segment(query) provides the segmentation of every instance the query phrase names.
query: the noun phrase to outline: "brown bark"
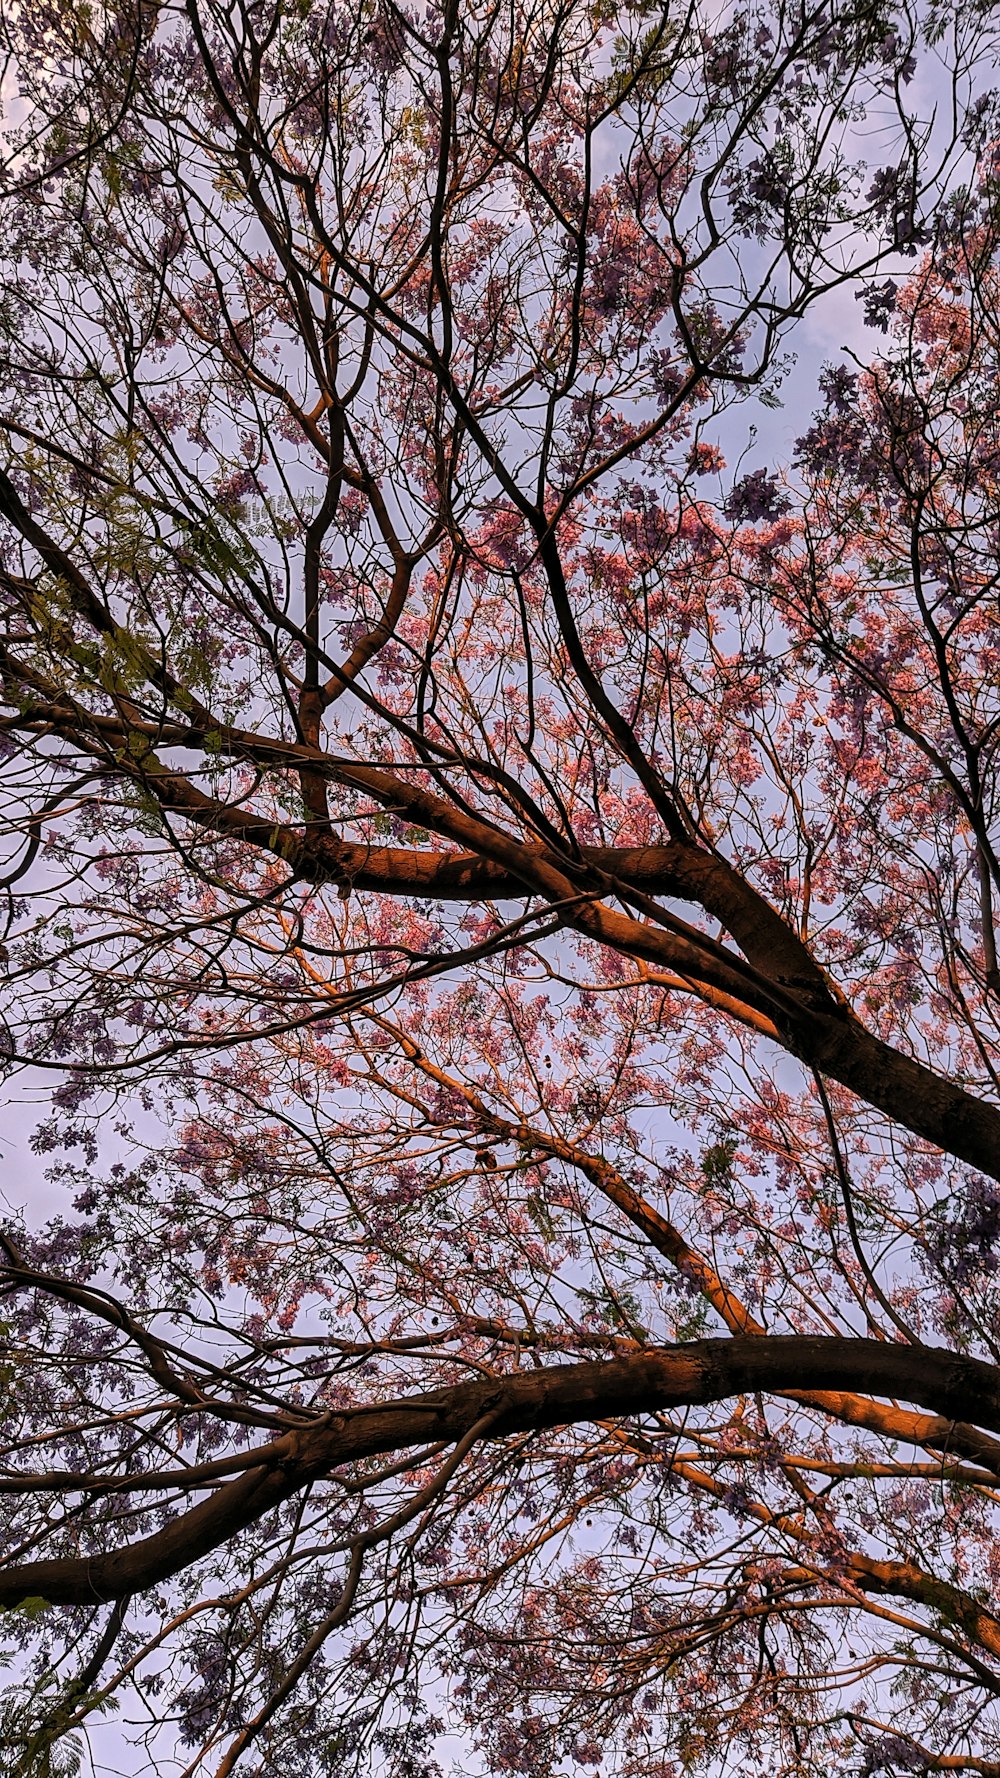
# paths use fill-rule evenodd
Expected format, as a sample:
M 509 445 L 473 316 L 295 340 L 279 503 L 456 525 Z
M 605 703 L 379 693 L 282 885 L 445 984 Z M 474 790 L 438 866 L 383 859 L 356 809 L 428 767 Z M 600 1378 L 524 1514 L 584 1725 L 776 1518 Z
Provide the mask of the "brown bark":
M 221 805 L 154 757 L 118 759 L 115 769 L 137 777 L 166 810 L 280 856 L 295 874 L 347 888 L 455 899 L 536 897 L 559 906 L 565 927 L 666 974 L 672 982 L 771 1037 L 808 1066 L 828 1076 L 919 1137 L 995 1179 L 1000 1179 L 1000 1108 L 874 1036 L 852 1012 L 843 994 L 814 960 L 807 946 L 755 888 L 724 860 L 682 838 L 646 848 L 590 848 L 575 859 L 518 837 L 387 768 L 333 761 L 320 750 L 221 727 L 216 732 L 225 752 L 265 767 L 314 771 L 405 815 L 452 845 L 453 851 L 370 847 L 342 840 L 321 822 L 306 828 L 276 825 L 261 816 Z M 720 922 L 739 947 L 737 952 L 668 912 L 650 907 L 653 918 L 639 918 L 602 900 L 617 891 L 686 899 Z M 92 751 L 103 730 L 127 738 L 116 722 L 96 719 L 63 698 L 48 705 L 52 726 Z M 161 731 L 162 744 L 192 743 L 205 736 L 199 724 Z
M 333 1416 L 260 1450 L 260 1464 L 148 1538 L 116 1551 L 88 1557 L 51 1558 L 15 1565 L 0 1575 L 0 1605 L 12 1605 L 35 1595 L 60 1604 L 90 1603 L 138 1592 L 168 1578 L 259 1519 L 264 1513 L 341 1465 L 386 1452 L 400 1452 L 442 1440 L 457 1441 L 489 1413 L 491 1438 L 570 1424 L 706 1404 L 750 1391 L 850 1390 L 912 1401 L 946 1418 L 968 1420 L 1000 1433 L 1000 1370 L 984 1362 L 938 1349 L 849 1339 L 751 1335 L 646 1351 L 611 1361 L 558 1366 L 442 1389 Z

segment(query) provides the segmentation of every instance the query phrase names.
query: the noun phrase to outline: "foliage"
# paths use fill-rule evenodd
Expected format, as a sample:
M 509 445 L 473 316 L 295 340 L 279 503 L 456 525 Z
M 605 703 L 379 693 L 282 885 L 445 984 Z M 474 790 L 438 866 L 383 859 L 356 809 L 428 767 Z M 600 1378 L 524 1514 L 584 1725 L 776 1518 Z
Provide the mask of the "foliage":
M 857 1772 L 1000 1771 L 1000 1372 L 997 751 L 1000 740 L 1000 129 L 989 9 L 851 1 L 706 10 L 632 0 L 334 4 L 327 0 L 9 8 L 0 323 L 0 808 L 6 845 L 2 1062 L 11 1090 L 45 1097 L 36 1139 L 64 1212 L 11 1220 L 4 1236 L 3 1629 L 24 1682 L 4 1707 L 19 1759 L 73 1772 L 95 1713 L 138 1697 L 151 1760 L 182 1748 L 188 1773 L 435 1775 L 461 1734 L 471 1767 L 507 1775 Z M 781 406 L 801 317 L 842 294 L 872 328 L 870 355 L 825 366 L 790 463 L 768 462 L 748 417 Z

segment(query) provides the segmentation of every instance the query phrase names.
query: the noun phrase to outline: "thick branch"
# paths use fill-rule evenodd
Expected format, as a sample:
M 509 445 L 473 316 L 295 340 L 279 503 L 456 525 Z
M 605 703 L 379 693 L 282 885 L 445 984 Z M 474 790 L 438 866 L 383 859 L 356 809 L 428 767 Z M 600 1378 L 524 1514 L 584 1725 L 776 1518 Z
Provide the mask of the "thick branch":
M 746 1392 L 812 1389 L 861 1391 L 914 1402 L 948 1418 L 968 1420 L 1000 1432 L 1000 1371 L 984 1362 L 938 1349 L 848 1339 L 750 1336 L 647 1351 L 610 1361 L 551 1367 L 442 1389 L 399 1401 L 351 1410 L 284 1438 L 272 1461 L 264 1449 L 261 1465 L 137 1544 L 102 1555 L 45 1559 L 18 1565 L 0 1575 L 0 1605 L 13 1605 L 32 1595 L 60 1604 L 91 1603 L 146 1589 L 198 1560 L 301 1489 L 344 1464 L 437 1441 L 461 1439 L 486 1414 L 493 1415 L 491 1437 L 719 1401 Z
M 225 808 L 193 786 L 183 774 L 165 769 L 150 752 L 143 765 L 128 768 L 167 809 L 278 854 L 303 875 L 395 893 L 440 894 L 435 878 L 472 899 L 489 877 L 496 898 L 518 883 L 519 893 L 575 907 L 564 915 L 564 925 L 618 952 L 668 972 L 676 983 L 780 1043 L 810 1067 L 832 1078 L 917 1136 L 1000 1180 L 1000 1109 L 869 1033 L 785 922 L 727 862 L 682 841 L 655 848 L 593 850 L 583 865 L 507 833 L 391 770 L 329 759 L 319 752 L 229 731 L 227 749 L 264 764 L 301 766 L 307 755 L 332 779 L 406 815 L 456 847 L 456 853 L 406 853 L 398 848 L 377 851 L 337 839 L 327 830 L 279 828 L 257 814 Z M 695 902 L 722 922 L 740 947 L 741 955 L 664 912 L 659 923 L 634 917 L 599 899 L 618 885 L 640 886 L 620 869 L 623 861 L 633 873 L 658 872 L 658 891 Z M 619 868 L 604 871 L 605 858 Z

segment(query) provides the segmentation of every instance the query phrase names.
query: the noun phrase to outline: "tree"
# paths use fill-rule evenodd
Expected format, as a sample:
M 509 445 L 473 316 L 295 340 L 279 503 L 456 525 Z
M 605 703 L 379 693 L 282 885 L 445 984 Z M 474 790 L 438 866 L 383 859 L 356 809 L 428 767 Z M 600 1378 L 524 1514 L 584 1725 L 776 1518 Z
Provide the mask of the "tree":
M 36 1142 L 72 1207 L 42 1228 L 11 1221 L 5 1244 L 4 1630 L 38 1684 L 6 1716 L 16 1771 L 73 1770 L 87 1721 L 133 1689 L 148 1725 L 191 1751 L 188 1772 L 432 1772 L 446 1723 L 492 1772 L 746 1770 L 1000 1773 L 998 1194 L 996 743 L 1000 734 L 996 112 L 987 11 L 860 4 L 722 10 L 586 5 L 142 5 L 11 10 L 0 407 L 6 888 L 4 1064 L 49 1087 Z M 786 473 L 741 452 L 740 412 L 780 404 L 795 322 L 833 290 L 857 291 L 885 342 L 869 364 L 825 369 L 819 407 Z

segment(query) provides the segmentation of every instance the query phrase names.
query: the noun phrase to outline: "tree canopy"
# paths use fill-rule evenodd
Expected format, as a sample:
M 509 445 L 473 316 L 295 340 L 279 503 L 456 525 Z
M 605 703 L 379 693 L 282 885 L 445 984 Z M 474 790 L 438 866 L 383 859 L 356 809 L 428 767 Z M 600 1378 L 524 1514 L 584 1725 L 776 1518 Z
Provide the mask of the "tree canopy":
M 1000 111 L 992 8 L 854 0 L 726 7 L 606 0 L 269 0 L 7 5 L 0 259 L 0 821 L 4 835 L 1 1059 L 9 1095 L 43 1098 L 34 1140 L 62 1209 L 45 1221 L 14 1176 L 4 1182 L 0 1634 L 17 1674 L 0 1725 L 14 1778 L 75 1772 L 110 1711 L 158 1771 L 429 1778 L 449 1765 L 516 1778 L 1000 1772 L 1000 967 L 997 950 L 1000 705 Z M 855 298 L 871 349 L 809 371 L 802 321 Z

